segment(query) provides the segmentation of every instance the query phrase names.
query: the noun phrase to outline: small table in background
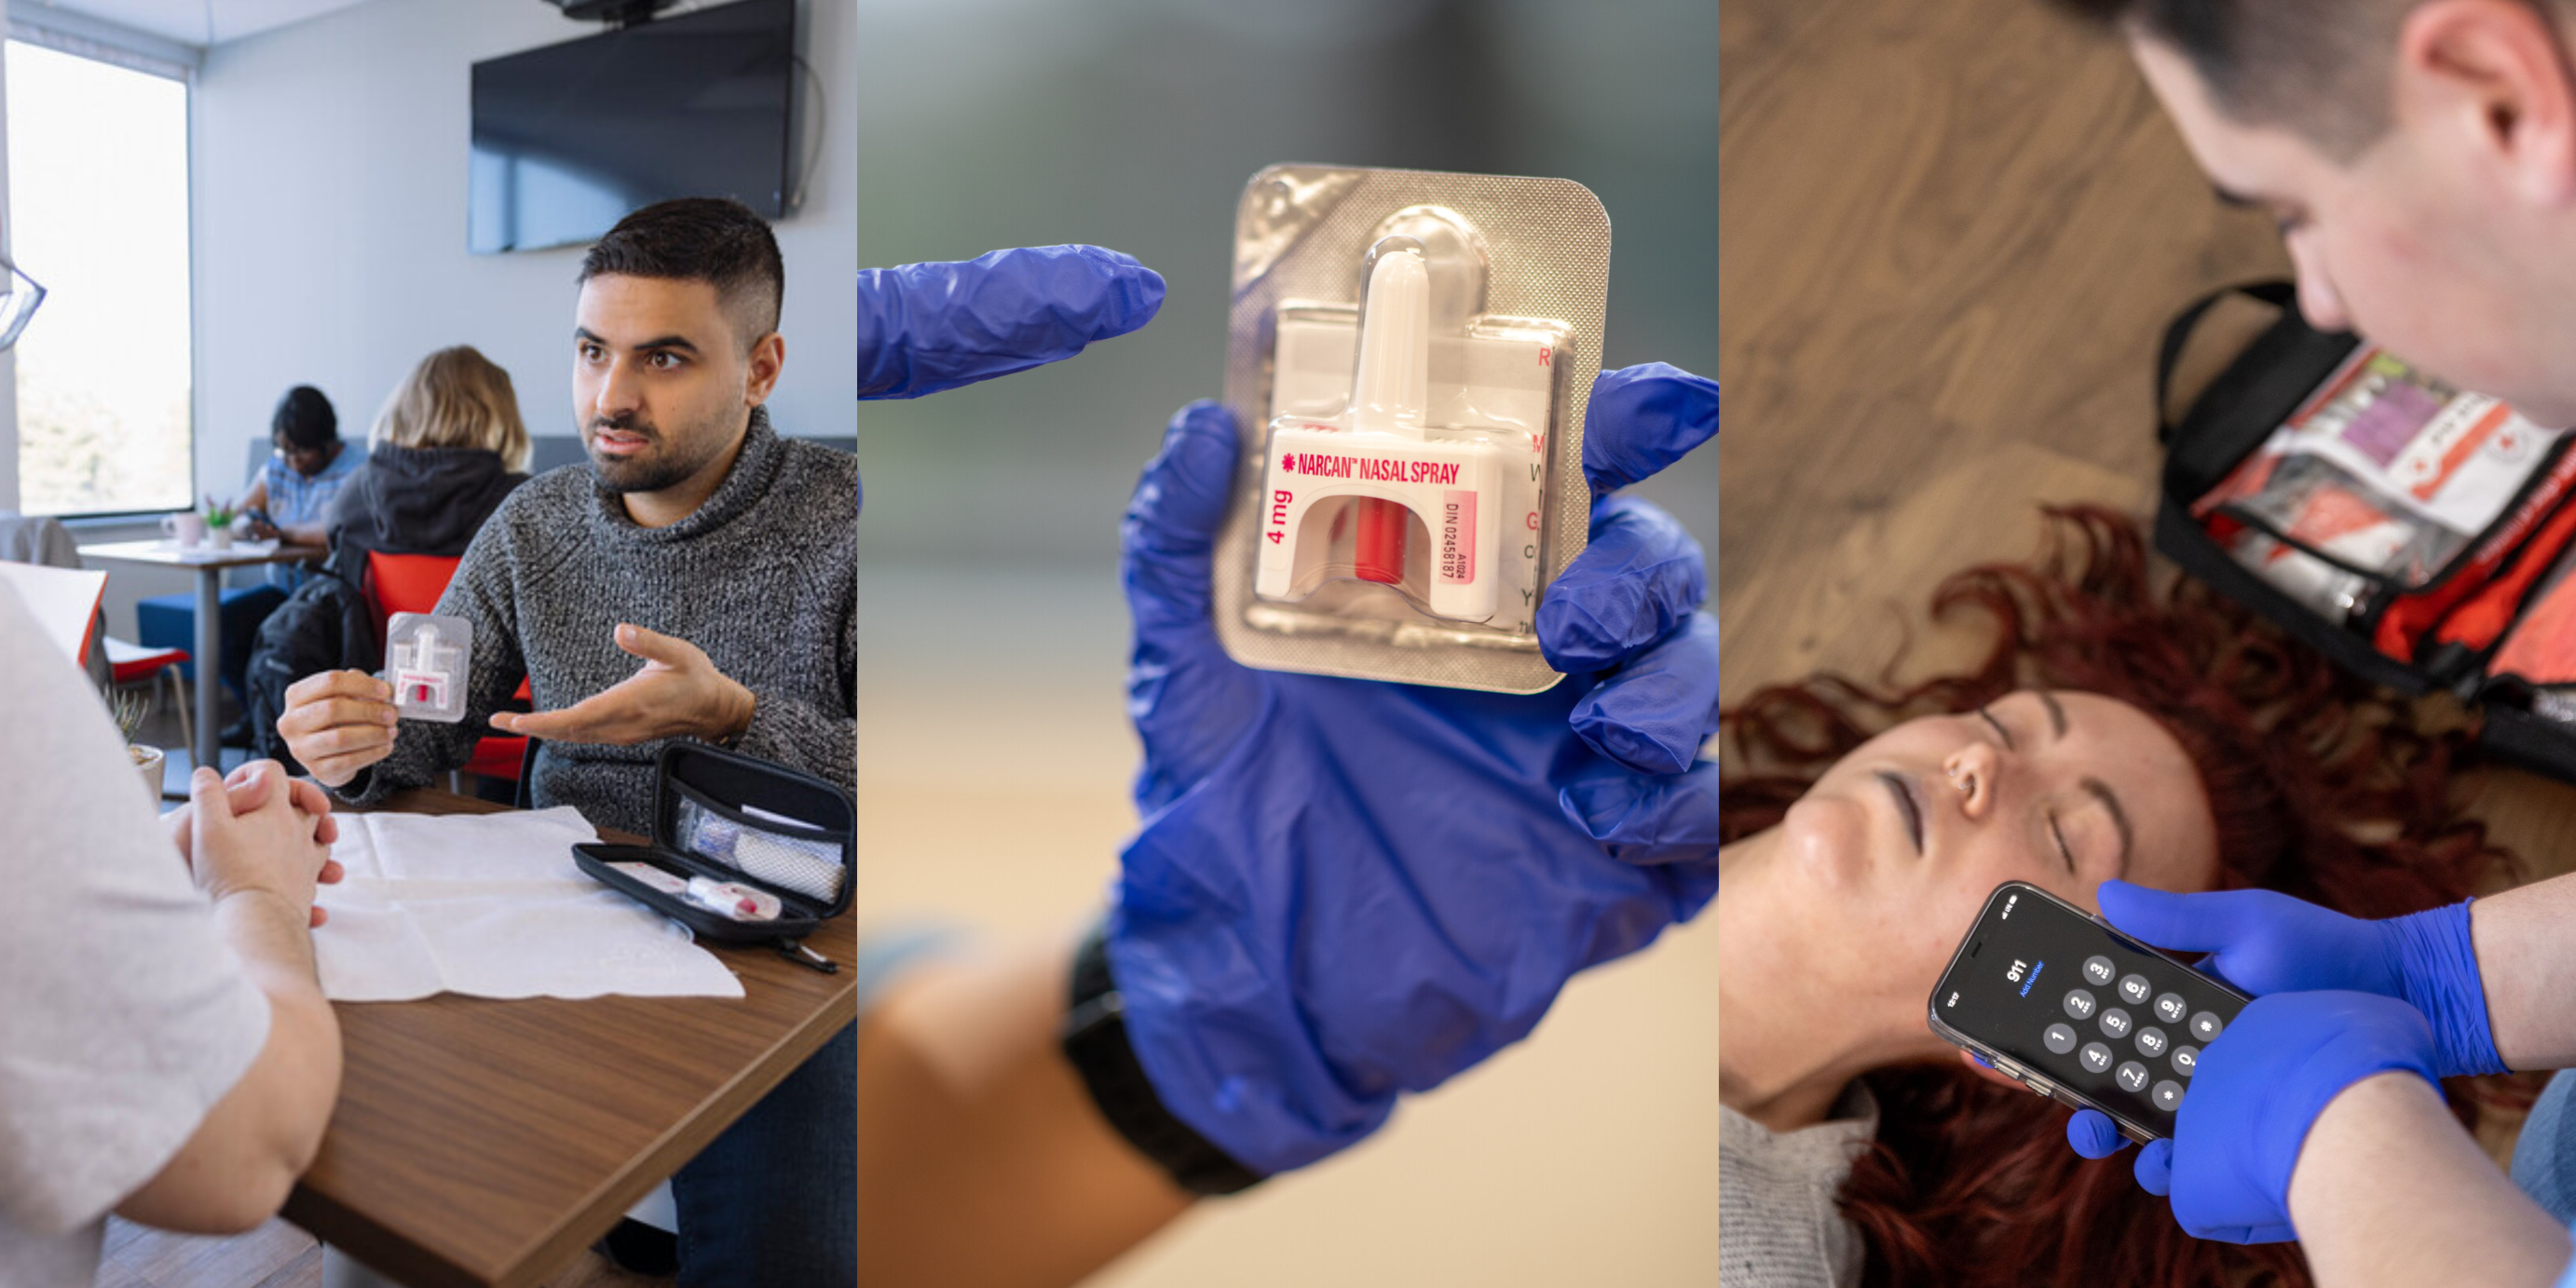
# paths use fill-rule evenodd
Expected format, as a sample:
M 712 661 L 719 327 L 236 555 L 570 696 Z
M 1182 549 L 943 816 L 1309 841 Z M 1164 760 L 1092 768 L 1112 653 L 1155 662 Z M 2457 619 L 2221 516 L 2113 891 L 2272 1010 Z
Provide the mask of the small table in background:
M 205 546 L 185 550 L 167 538 L 84 545 L 78 549 L 84 559 L 196 571 L 198 582 L 192 658 L 196 668 L 194 747 L 189 749 L 194 764 L 221 769 L 220 748 L 219 690 L 221 670 L 220 594 L 223 571 L 232 568 L 317 560 L 327 553 L 323 547 L 262 543 L 235 546 L 220 550 Z

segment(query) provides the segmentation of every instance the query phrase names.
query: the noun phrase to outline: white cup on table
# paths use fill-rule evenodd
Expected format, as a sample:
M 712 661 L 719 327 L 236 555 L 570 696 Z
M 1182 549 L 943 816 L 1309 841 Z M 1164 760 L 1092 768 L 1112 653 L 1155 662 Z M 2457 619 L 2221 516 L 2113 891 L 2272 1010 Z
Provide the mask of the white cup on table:
M 157 805 L 162 800 L 166 755 L 161 749 L 139 745 L 129 745 L 128 753 L 148 791 L 149 797 Z
M 207 537 L 208 526 L 202 514 L 191 512 L 163 516 L 159 522 L 164 535 L 174 538 L 181 549 L 192 550 L 201 546 Z

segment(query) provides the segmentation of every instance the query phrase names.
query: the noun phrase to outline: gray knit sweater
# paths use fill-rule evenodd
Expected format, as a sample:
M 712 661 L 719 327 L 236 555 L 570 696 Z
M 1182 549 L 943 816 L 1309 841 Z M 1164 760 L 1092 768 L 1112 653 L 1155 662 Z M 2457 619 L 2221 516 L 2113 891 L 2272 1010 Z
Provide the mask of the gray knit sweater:
M 1721 1105 L 1719 1192 L 1719 1288 L 1851 1288 L 1859 1282 L 1864 1252 L 1858 1232 L 1841 1214 L 1835 1200 L 1854 1160 L 1876 1135 L 1879 1108 L 1865 1084 L 1854 1081 L 1824 1123 L 1778 1134 Z
M 466 719 L 454 724 L 403 720 L 393 753 L 340 790 L 352 802 L 370 803 L 399 788 L 429 784 L 465 762 L 524 673 L 538 711 L 568 707 L 632 676 L 644 663 L 616 646 L 613 629 L 623 621 L 689 641 L 756 696 L 755 715 L 737 750 L 855 789 L 857 467 L 853 457 L 816 444 L 778 437 L 757 408 L 736 463 L 716 492 L 689 517 L 659 530 L 637 526 L 584 463 L 554 469 L 516 488 L 472 541 L 437 611 L 470 619 L 475 627 Z M 596 826 L 649 833 L 659 741 L 629 747 L 544 743 L 530 786 L 536 805 L 571 804 Z

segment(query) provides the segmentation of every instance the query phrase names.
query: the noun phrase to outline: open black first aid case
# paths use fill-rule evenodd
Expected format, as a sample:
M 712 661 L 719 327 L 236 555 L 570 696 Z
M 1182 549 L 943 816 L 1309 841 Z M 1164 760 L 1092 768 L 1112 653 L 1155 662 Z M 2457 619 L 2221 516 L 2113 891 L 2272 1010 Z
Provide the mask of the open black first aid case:
M 2412 696 L 2443 688 L 2482 709 L 2481 741 L 2500 760 L 2576 782 L 2576 519 L 2576 434 L 2536 424 L 2490 396 L 2458 389 L 2349 334 L 2318 332 L 2300 318 L 2291 282 L 2270 281 L 2216 291 L 2182 312 L 2164 333 L 2157 374 L 2159 433 L 2165 452 L 2155 531 L 2157 549 L 2184 569 L 2363 678 Z M 2163 420 L 2169 384 L 2184 348 L 2213 305 L 2233 293 L 2275 306 L 2280 316 L 2231 360 L 2176 422 Z
M 771 943 L 793 959 L 829 972 L 838 967 L 801 947 L 803 938 L 850 906 L 855 868 L 855 809 L 848 795 L 830 783 L 785 767 L 700 743 L 673 742 L 659 754 L 650 845 L 587 843 L 573 846 L 576 864 L 595 878 L 718 943 Z

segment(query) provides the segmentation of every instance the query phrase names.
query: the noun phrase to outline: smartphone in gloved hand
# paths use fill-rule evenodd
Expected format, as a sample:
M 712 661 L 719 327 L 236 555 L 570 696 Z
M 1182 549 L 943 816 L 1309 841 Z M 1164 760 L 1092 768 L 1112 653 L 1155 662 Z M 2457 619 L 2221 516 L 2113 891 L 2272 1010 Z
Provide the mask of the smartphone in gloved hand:
M 2073 1107 L 2099 1110 L 2139 1143 L 2171 1135 L 2176 1115 L 2189 1090 L 2200 1052 L 2251 1000 L 2223 984 L 2135 940 L 2034 885 L 2008 881 L 1994 890 L 1929 999 L 1931 1030 L 2035 1091 Z

